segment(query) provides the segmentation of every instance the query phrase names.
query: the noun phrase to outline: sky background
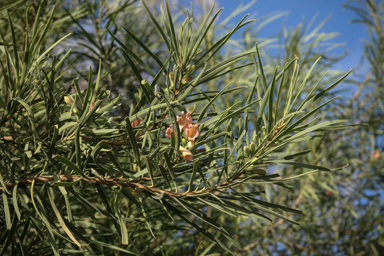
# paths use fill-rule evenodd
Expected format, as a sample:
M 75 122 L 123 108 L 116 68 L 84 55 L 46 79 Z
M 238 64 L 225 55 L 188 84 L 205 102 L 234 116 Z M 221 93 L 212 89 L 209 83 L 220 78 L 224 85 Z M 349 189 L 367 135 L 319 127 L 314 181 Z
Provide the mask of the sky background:
M 336 67 L 347 70 L 351 68 L 355 70 L 355 75 L 357 75 L 357 68 L 360 63 L 363 50 L 363 38 L 368 38 L 368 33 L 365 26 L 357 23 L 350 23 L 351 19 L 356 19 L 357 15 L 351 10 L 344 8 L 345 0 L 259 0 L 240 15 L 234 18 L 233 22 L 238 21 L 244 14 L 249 13 L 251 18 L 255 18 L 257 23 L 260 23 L 263 16 L 276 11 L 289 11 L 290 13 L 286 16 L 278 19 L 267 25 L 260 30 L 260 36 L 265 37 L 276 34 L 280 31 L 282 23 L 285 22 L 287 28 L 294 28 L 305 20 L 307 24 L 311 21 L 313 17 L 317 14 L 314 24 L 311 28 L 315 27 L 325 19 L 331 15 L 328 21 L 319 32 L 327 32 L 325 33 L 336 32 L 340 34 L 330 42 L 340 43 L 345 43 L 345 46 L 334 50 L 333 52 L 339 54 L 347 50 L 349 53 Z M 215 0 L 219 7 L 224 7 L 220 18 L 223 19 L 229 15 L 232 11 L 242 4 L 243 6 L 248 4 L 252 1 L 246 0 Z

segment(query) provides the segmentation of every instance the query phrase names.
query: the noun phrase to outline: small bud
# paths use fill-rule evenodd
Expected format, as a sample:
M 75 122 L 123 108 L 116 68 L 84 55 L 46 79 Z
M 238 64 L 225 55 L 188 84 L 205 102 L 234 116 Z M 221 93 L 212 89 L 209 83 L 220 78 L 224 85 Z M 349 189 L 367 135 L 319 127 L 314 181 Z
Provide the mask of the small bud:
M 263 136 L 265 137 L 266 135 L 267 129 L 264 125 L 261 129 L 262 129 Z
M 380 152 L 378 150 L 374 150 L 371 155 L 371 160 L 373 161 L 377 160 L 380 156 Z
M 253 133 L 253 137 L 252 142 L 256 144 L 254 145 L 259 145 L 261 143 L 260 138 L 257 134 L 255 130 Z
M 135 93 L 134 95 L 135 99 L 139 102 L 141 98 L 140 99 L 140 94 L 139 93 Z
M 169 74 L 170 84 L 171 82 L 170 88 L 174 88 L 175 87 L 174 82 L 175 76 L 174 72 L 170 72 Z
M 246 146 L 245 145 L 244 150 L 246 154 L 246 156 L 250 156 L 251 154 L 251 152 L 248 146 Z
M 182 80 L 182 84 L 185 84 L 193 80 L 193 77 L 191 76 L 187 77 L 186 75 Z
M 186 74 L 188 75 L 195 69 L 195 65 L 192 65 L 188 67 Z
M 73 103 L 73 99 L 72 101 L 71 97 L 67 96 L 64 96 L 64 100 L 67 104 L 72 105 Z
M 148 81 L 145 79 L 141 81 L 141 84 L 144 85 L 148 84 Z
M 253 155 L 256 151 L 256 145 L 253 143 L 250 144 L 250 149 Z
M 174 80 L 174 76 L 175 76 L 174 72 L 170 72 L 169 74 L 169 78 L 172 83 Z
M 80 114 L 80 112 L 77 107 L 74 107 L 73 111 L 76 115 Z
M 188 140 L 184 138 L 183 137 L 182 141 L 184 145 L 187 145 L 188 144 Z
M 131 127 L 133 128 L 142 124 L 142 122 L 141 118 L 137 119 L 135 121 L 131 123 Z

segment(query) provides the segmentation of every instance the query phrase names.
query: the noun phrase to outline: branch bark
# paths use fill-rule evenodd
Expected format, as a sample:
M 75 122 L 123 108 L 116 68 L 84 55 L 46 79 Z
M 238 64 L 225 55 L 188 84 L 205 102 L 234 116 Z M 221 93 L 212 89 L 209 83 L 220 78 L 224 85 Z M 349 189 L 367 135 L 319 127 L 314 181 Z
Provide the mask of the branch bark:
M 190 196 L 199 197 L 208 196 L 212 193 L 219 190 L 220 188 L 227 187 L 231 184 L 234 186 L 241 184 L 237 181 L 229 181 L 218 186 L 209 189 L 179 193 L 174 192 L 165 190 L 162 189 L 144 185 L 140 183 L 141 179 L 138 179 L 129 181 L 124 178 L 106 178 L 102 179 L 94 177 L 84 178 L 79 175 L 57 175 L 61 183 L 62 182 L 71 182 L 79 180 L 82 180 L 89 183 L 96 183 L 111 186 L 129 187 L 133 189 L 142 188 L 148 191 L 156 193 L 163 193 L 166 195 L 173 197 L 183 197 Z M 10 188 L 16 186 L 16 184 L 19 186 L 23 186 L 31 184 L 34 180 L 35 184 L 42 183 L 52 182 L 51 186 L 56 182 L 53 175 L 49 175 L 45 176 L 41 176 L 22 179 L 18 182 L 11 181 L 5 184 L 5 188 Z M 0 190 L 3 190 L 3 186 L 0 186 Z

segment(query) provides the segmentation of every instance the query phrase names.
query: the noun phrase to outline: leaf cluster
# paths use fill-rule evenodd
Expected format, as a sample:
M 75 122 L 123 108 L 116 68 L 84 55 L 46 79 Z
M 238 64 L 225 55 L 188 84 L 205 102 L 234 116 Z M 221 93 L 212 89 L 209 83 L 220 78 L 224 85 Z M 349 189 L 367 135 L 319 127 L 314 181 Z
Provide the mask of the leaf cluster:
M 323 87 L 323 76 L 310 83 L 318 59 L 304 72 L 299 70 L 299 60 L 294 56 L 269 72 L 257 46 L 232 56 L 222 56 L 221 52 L 234 34 L 253 21 L 244 17 L 220 38 L 211 43 L 206 43 L 219 13 L 211 8 L 198 26 L 194 25 L 194 14 L 187 12 L 185 19 L 178 27 L 167 1 L 157 15 L 144 1 L 140 16 L 146 14 L 148 27 L 157 35 L 154 40 L 146 40 L 147 34 L 138 34 L 129 27 L 115 23 L 120 12 L 110 6 L 99 10 L 86 1 L 73 12 L 63 9 L 62 19 L 55 15 L 55 6 L 48 13 L 44 4 L 40 4 L 32 23 L 29 19 L 29 7 L 25 5 L 25 30 L 21 29 L 11 14 L 13 3 L 2 8 L 7 12 L 7 32 L 2 32 L 1 57 L 1 75 L 0 166 L 2 231 L 0 237 L 3 245 L 0 254 L 109 254 L 117 252 L 136 255 L 178 255 L 186 248 L 197 255 L 207 255 L 212 247 L 233 254 L 245 251 L 233 231 L 239 229 L 226 224 L 226 220 L 260 219 L 256 223 L 264 227 L 278 218 L 292 224 L 299 224 L 295 216 L 303 212 L 282 202 L 273 203 L 269 189 L 274 186 L 289 191 L 297 189 L 290 181 L 304 176 L 325 175 L 343 168 L 345 163 L 330 166 L 301 160 L 314 150 L 295 147 L 324 137 L 331 131 L 348 128 L 346 119 L 336 120 L 319 117 L 319 111 L 337 98 L 325 99 L 331 90 L 345 79 L 349 72 Z M 64 28 L 68 20 L 78 27 L 76 42 L 87 52 L 77 57 L 76 51 L 49 57 L 70 35 L 46 39 L 54 26 Z M 182 111 L 191 113 L 192 120 L 199 127 L 199 135 L 191 145 L 178 120 Z M 247 87 L 231 82 L 212 88 L 241 69 L 253 69 L 254 79 Z M 127 74 L 126 83 L 139 86 L 131 99 L 126 93 L 117 95 L 120 78 Z M 96 36 L 92 36 L 80 20 L 90 14 Z M 86 59 L 97 64 L 96 68 L 89 67 L 88 76 L 76 66 L 76 62 L 83 64 Z M 134 100 L 129 106 L 125 116 L 121 119 L 121 104 L 126 105 L 125 98 Z M 111 69 L 118 52 L 125 64 Z M 181 148 L 186 148 L 193 156 L 193 161 L 186 161 Z M 136 11 L 133 3 L 125 1 L 124 12 Z M 288 173 L 276 171 L 276 166 L 295 170 Z M 172 124 L 175 128 L 169 139 L 165 134 Z M 64 80 L 76 72 L 79 78 Z M 204 252 L 199 252 L 200 244 L 204 245 Z M 234 102 L 224 100 L 232 96 Z

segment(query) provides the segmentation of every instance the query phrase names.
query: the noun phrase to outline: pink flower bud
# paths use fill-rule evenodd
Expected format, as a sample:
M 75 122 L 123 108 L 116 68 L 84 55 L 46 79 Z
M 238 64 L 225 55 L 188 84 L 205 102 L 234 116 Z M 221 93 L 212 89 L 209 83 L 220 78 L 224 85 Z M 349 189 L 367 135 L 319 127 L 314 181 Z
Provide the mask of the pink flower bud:
M 380 156 L 380 152 L 378 150 L 374 150 L 372 153 L 371 158 L 373 161 L 377 160 Z
M 180 146 L 179 151 L 180 149 L 181 155 L 181 156 L 184 160 L 185 159 L 186 162 L 189 163 L 189 161 L 193 160 L 193 156 L 191 152 L 192 151 L 190 151 L 187 149 Z
M 175 138 L 176 134 L 175 136 L 176 133 L 174 127 L 174 125 L 171 125 L 168 129 L 167 127 L 166 134 L 165 136 L 170 139 L 171 139 L 171 134 L 172 132 L 175 139 L 177 138 Z
M 131 127 L 133 128 L 137 126 L 142 124 L 142 120 L 140 118 L 131 123 Z

